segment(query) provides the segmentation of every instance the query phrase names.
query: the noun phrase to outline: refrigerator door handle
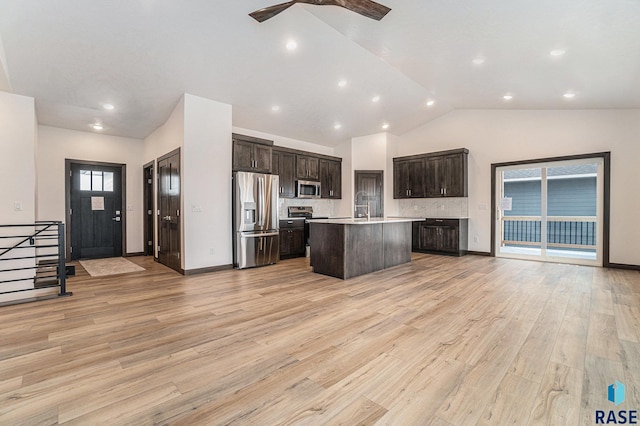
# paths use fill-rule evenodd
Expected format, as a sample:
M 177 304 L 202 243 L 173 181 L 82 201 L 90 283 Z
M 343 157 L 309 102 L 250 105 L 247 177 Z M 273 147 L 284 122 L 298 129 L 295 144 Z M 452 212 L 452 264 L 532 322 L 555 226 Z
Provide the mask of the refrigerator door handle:
M 258 183 L 258 226 L 262 227 L 264 226 L 265 212 L 265 203 L 264 199 L 265 195 L 265 186 L 264 177 L 257 177 Z
M 257 238 L 273 236 L 279 236 L 279 231 L 275 231 L 271 232 L 253 233 L 249 233 L 241 232 L 240 235 L 243 238 Z

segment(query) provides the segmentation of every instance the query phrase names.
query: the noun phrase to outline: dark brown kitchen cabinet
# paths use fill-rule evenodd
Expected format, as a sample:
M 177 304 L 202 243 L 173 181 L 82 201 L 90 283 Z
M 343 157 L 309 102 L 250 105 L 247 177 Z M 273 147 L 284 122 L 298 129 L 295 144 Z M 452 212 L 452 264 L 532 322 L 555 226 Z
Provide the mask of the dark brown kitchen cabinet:
M 341 191 L 342 181 L 341 177 L 342 165 L 340 161 L 321 159 L 319 161 L 319 171 L 321 186 L 321 198 L 336 199 L 341 199 Z
M 394 198 L 423 198 L 426 196 L 425 187 L 425 158 L 398 159 L 394 158 Z
M 422 154 L 404 157 L 393 158 L 394 166 L 394 198 L 398 199 L 407 198 L 463 197 L 468 196 L 468 150 L 463 148 L 454 150 Z
M 467 170 L 468 156 L 466 152 L 460 152 L 458 153 L 431 157 L 427 157 L 426 169 L 427 171 L 427 193 L 428 197 L 466 197 L 468 193 L 468 183 Z
M 295 193 L 295 154 L 288 152 L 274 149 L 272 153 L 272 174 L 276 174 L 279 175 L 279 197 L 284 198 L 294 198 L 296 194 Z
M 311 180 L 315 181 L 319 180 L 319 158 L 311 156 L 303 155 L 296 155 L 296 178 L 303 180 Z
M 237 134 L 233 134 L 232 138 L 233 142 L 232 161 L 232 167 L 233 171 L 245 171 L 261 173 L 272 173 L 272 148 L 273 142 L 266 140 Z
M 466 254 L 468 249 L 468 219 L 439 219 L 431 218 L 418 222 L 413 222 L 412 239 L 412 250 L 418 252 L 437 253 L 461 256 Z
M 291 219 L 289 220 L 280 220 L 280 258 L 283 259 L 298 257 L 305 257 L 306 245 L 304 234 L 304 220 Z

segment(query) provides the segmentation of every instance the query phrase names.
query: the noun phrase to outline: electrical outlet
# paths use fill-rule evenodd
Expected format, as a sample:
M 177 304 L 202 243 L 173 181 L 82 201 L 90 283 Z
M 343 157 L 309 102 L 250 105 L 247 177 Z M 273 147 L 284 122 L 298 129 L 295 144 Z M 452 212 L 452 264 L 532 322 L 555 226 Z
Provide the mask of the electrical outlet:
M 17 201 L 15 202 L 14 203 L 14 210 L 17 211 L 22 211 L 23 209 L 23 207 L 22 202 Z
M 478 236 L 474 236 L 473 239 L 474 243 L 479 243 L 479 238 Z
M 215 255 L 215 250 L 214 248 L 210 248 L 210 252 L 209 252 L 211 256 Z
M 418 206 L 416 205 L 413 206 L 414 211 L 417 211 L 418 210 Z

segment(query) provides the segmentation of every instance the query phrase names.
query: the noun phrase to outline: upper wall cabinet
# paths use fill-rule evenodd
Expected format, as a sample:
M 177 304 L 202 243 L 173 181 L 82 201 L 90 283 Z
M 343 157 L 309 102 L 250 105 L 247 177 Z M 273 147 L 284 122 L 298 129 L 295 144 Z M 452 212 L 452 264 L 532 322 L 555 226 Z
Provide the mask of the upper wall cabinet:
M 423 198 L 426 196 L 425 180 L 425 158 L 410 158 L 408 159 L 394 158 L 394 198 Z
M 341 190 L 342 182 L 341 175 L 342 165 L 340 161 L 324 159 L 319 159 L 319 170 L 321 186 L 321 198 L 337 199 L 341 199 Z
M 428 197 L 466 197 L 468 194 L 468 151 L 431 157 L 427 157 L 427 193 Z
M 261 173 L 271 173 L 272 169 L 272 151 L 273 141 L 266 140 L 237 134 L 232 134 L 233 143 L 232 166 L 233 171 L 245 171 Z
M 319 158 L 317 157 L 305 155 L 296 155 L 296 178 L 304 180 L 313 180 L 315 181 L 319 180 Z
M 458 149 L 454 150 L 394 158 L 394 198 L 456 197 L 466 197 L 468 193 L 468 149 Z
M 282 198 L 294 198 L 296 194 L 295 193 L 295 155 L 290 152 L 274 149 L 272 153 L 272 174 L 279 175 L 279 196 Z

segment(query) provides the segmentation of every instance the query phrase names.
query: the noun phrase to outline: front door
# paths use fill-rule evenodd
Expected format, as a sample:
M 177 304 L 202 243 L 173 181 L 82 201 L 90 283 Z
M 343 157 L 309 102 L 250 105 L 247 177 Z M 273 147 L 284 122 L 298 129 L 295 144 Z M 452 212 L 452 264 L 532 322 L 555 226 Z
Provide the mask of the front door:
M 124 215 L 122 209 L 122 165 L 113 165 L 70 163 L 70 212 L 69 210 L 71 259 L 97 258 L 114 257 L 122 256 L 123 226 Z
M 181 271 L 180 239 L 180 196 L 181 192 L 180 187 L 181 183 L 180 176 L 180 151 L 176 150 L 158 159 L 158 202 L 159 214 L 158 221 L 159 243 L 158 258 L 159 262 L 177 271 Z

